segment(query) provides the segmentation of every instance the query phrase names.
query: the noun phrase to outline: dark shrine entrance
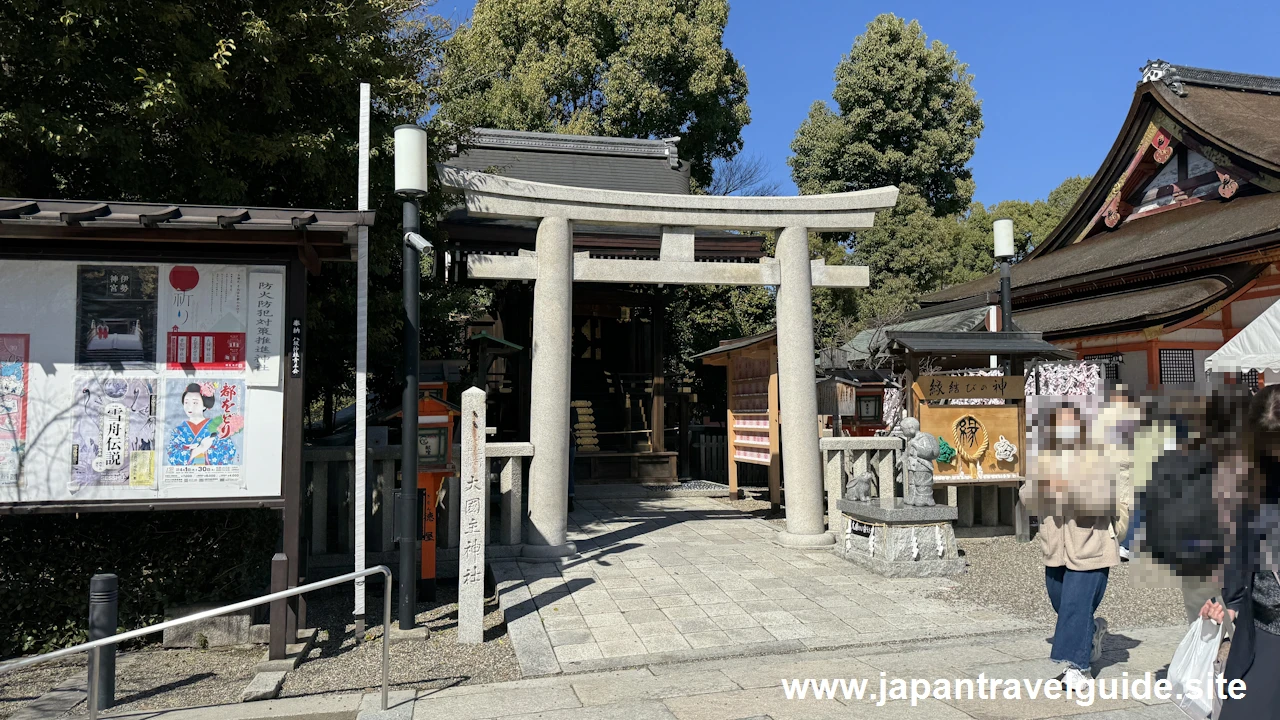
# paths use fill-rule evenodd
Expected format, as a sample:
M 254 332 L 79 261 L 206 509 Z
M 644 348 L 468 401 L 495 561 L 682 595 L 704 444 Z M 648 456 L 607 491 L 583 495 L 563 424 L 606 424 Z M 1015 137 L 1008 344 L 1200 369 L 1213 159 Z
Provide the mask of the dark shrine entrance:
M 574 447 L 575 483 L 630 482 L 673 484 L 678 480 L 678 453 L 664 442 L 666 391 L 664 372 L 665 296 L 662 290 L 638 292 L 602 284 L 580 284 L 574 288 L 572 359 L 571 363 L 572 437 L 565 437 Z M 508 287 L 495 307 L 491 326 L 473 328 L 473 338 L 483 333 L 522 347 L 490 366 L 485 378 L 489 389 L 489 412 L 499 440 L 527 439 L 530 405 L 528 378 L 532 297 L 528 286 Z

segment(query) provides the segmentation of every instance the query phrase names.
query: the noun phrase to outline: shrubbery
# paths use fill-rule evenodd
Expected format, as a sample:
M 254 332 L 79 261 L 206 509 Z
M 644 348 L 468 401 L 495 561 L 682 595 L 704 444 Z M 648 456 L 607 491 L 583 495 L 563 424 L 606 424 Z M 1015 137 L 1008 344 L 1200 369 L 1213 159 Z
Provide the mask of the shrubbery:
M 0 518 L 0 657 L 49 651 L 84 641 L 87 636 L 88 584 L 93 573 L 112 572 L 120 577 L 119 623 L 123 631 L 161 620 L 165 606 L 211 600 L 230 600 L 267 591 L 271 559 L 281 531 L 278 510 L 239 510 L 102 513 L 12 516 Z

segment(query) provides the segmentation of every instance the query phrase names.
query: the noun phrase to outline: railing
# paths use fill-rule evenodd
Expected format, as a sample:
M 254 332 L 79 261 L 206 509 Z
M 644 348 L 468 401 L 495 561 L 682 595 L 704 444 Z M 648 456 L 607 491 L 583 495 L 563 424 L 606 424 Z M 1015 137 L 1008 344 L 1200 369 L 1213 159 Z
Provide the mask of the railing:
M 306 535 L 308 577 L 317 577 L 354 567 L 354 448 L 349 446 L 309 446 L 304 448 L 305 480 L 303 528 Z M 372 563 L 396 563 L 394 498 L 399 484 L 400 464 L 400 445 L 368 449 L 366 485 L 366 561 Z M 501 518 L 489 533 L 488 545 L 517 546 L 522 542 L 521 520 L 526 509 L 523 464 L 534 452 L 531 443 L 487 442 L 487 451 L 501 497 Z M 437 508 L 436 541 L 443 561 L 453 561 L 459 542 L 459 513 L 454 504 L 460 495 L 455 472 L 442 489 L 443 498 Z M 455 460 L 460 459 L 460 446 L 454 445 Z
M 837 505 L 838 500 L 842 499 L 847 479 L 872 468 L 878 479 L 875 495 L 881 507 L 893 507 L 903 480 L 898 477 L 895 453 L 904 449 L 904 440 L 896 437 L 830 437 L 820 439 L 819 443 L 824 463 L 824 483 L 827 497 L 828 529 L 837 533 L 843 527 L 842 514 Z
M 100 657 L 101 648 L 139 638 L 192 622 L 227 614 L 300 595 L 313 590 L 329 587 L 377 573 L 383 574 L 385 578 L 384 586 L 381 709 L 385 711 L 388 706 L 388 680 L 392 574 L 387 566 L 379 566 L 355 572 L 229 605 L 204 611 L 139 629 L 118 634 L 55 651 L 0 665 L 0 675 L 85 651 L 90 654 L 87 707 L 90 720 L 96 720 L 98 715 L 98 670 L 101 666 Z

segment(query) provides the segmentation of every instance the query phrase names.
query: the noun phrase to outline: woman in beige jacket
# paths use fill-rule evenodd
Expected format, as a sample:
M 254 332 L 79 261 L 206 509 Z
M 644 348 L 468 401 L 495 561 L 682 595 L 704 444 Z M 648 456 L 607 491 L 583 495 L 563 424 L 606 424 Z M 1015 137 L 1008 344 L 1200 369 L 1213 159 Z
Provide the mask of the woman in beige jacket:
M 1059 407 L 1048 417 L 1047 444 L 1037 456 L 1020 494 L 1029 511 L 1040 516 L 1038 538 L 1045 567 L 1046 590 L 1058 616 L 1050 658 L 1066 667 L 1058 679 L 1065 685 L 1074 688 L 1090 677 L 1090 668 L 1100 657 L 1107 628 L 1105 619 L 1093 617 L 1106 591 L 1110 568 L 1120 564 L 1119 541 L 1127 530 L 1131 490 L 1128 486 L 1132 464 L 1131 447 L 1127 452 L 1122 443 L 1107 439 L 1114 423 L 1129 416 L 1123 402 L 1121 407 L 1108 407 L 1093 424 L 1092 440 L 1078 409 L 1070 406 Z

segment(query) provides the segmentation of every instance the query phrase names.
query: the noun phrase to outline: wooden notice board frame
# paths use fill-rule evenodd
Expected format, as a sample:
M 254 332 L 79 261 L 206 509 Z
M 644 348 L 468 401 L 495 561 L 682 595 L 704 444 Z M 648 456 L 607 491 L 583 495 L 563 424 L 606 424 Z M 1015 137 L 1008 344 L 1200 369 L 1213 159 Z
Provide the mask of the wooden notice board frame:
M 781 508 L 781 457 L 777 343 L 776 333 L 770 332 L 757 337 L 723 342 L 727 349 L 705 353 L 699 356 L 705 364 L 724 366 L 726 370 L 727 392 L 727 431 L 728 475 L 730 496 L 737 499 L 740 495 L 738 477 L 740 463 L 767 467 L 770 502 L 774 510 Z

